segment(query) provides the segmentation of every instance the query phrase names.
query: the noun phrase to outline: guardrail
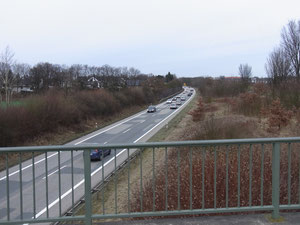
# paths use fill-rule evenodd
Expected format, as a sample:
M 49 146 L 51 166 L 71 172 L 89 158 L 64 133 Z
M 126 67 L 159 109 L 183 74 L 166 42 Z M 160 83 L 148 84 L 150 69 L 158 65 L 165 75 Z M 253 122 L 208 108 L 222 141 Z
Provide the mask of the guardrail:
M 242 139 L 150 143 L 106 145 L 62 146 L 25 147 L 0 148 L 0 153 L 6 164 L 5 176 L 1 178 L 0 214 L 0 224 L 38 223 L 81 220 L 88 224 L 97 219 L 167 216 L 172 215 L 186 215 L 259 211 L 271 211 L 273 220 L 279 218 L 279 210 L 300 209 L 300 155 L 299 150 L 300 138 L 296 137 L 286 138 Z M 57 173 L 58 201 L 54 202 L 50 199 L 48 161 L 50 152 L 55 152 L 57 159 Z M 93 203 L 92 190 L 94 175 L 104 181 L 110 167 L 114 175 L 111 181 L 113 185 L 112 196 L 108 196 L 104 187 L 97 194 L 97 204 Z M 83 214 L 75 215 L 74 210 L 66 216 L 63 215 L 63 206 L 67 203 L 69 208 L 74 209 L 76 203 L 75 191 L 80 185 L 84 186 L 85 209 Z M 96 169 L 91 170 L 91 165 L 96 165 L 90 161 L 90 150 L 95 148 L 112 149 L 112 158 L 106 162 L 102 161 L 97 164 Z M 69 154 L 69 171 L 68 176 L 72 187 L 69 192 L 62 193 L 62 183 L 67 182 L 66 177 L 62 182 L 61 154 Z M 78 165 L 73 165 L 75 150 L 83 150 L 83 181 L 79 182 L 73 178 Z M 31 179 L 23 177 L 25 165 L 21 163 L 24 154 L 31 154 Z M 30 185 L 32 214 L 24 213 L 25 186 Z M 14 153 L 19 162 L 17 172 L 8 167 L 9 156 Z M 118 180 L 120 175 L 127 176 L 127 185 L 121 190 L 118 186 Z M 35 153 L 42 153 L 42 164 L 37 168 Z M 129 160 L 123 164 L 134 152 L 137 156 L 135 165 Z M 38 174 L 43 166 L 45 174 L 42 184 Z M 37 200 L 42 200 L 36 195 L 44 191 L 42 206 L 37 204 Z M 119 200 L 120 191 L 126 194 L 121 207 Z M 136 166 L 139 173 L 132 178 L 131 169 Z M 123 165 L 122 174 L 117 173 L 118 165 Z M 28 205 L 28 188 L 26 188 L 26 205 Z M 19 206 L 18 210 L 12 207 L 12 203 Z M 112 199 L 106 207 L 108 197 Z M 11 176 L 16 176 L 13 182 Z M 37 213 L 43 207 L 44 211 Z M 51 209 L 55 204 L 56 210 Z

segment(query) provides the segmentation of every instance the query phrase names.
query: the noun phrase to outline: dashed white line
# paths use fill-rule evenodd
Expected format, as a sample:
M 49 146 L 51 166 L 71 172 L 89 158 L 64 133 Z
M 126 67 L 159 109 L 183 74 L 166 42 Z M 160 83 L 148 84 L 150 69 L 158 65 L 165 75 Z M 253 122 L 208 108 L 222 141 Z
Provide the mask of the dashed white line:
M 83 179 L 78 183 L 74 186 L 74 187 L 70 189 L 62 195 L 60 196 L 62 197 L 58 198 L 48 205 L 48 209 L 52 208 L 57 203 L 64 198 L 74 190 L 84 183 L 84 179 Z M 178 110 L 173 111 L 171 114 L 161 121 L 148 131 L 133 142 L 134 143 L 138 142 L 141 139 L 148 134 L 154 129 L 170 117 Z M 36 214 L 36 218 L 40 217 L 42 214 L 46 212 L 47 208 L 46 206 L 45 208 L 38 213 Z M 92 176 L 102 169 L 102 166 L 101 166 L 90 174 Z M 112 158 L 102 165 L 104 166 L 104 167 L 114 160 L 114 158 Z M 124 149 L 120 151 L 116 156 L 117 157 L 127 150 L 128 149 Z M 82 141 L 83 142 L 78 142 L 78 144 L 84 142 Z M 183 104 L 190 102 L 188 101 Z M 86 139 L 87 140 L 90 138 Z
M 49 174 L 48 173 L 48 177 L 54 174 L 60 170 L 58 169 L 53 172 Z M 59 169 L 61 170 L 67 166 L 64 166 Z M 46 177 L 46 176 L 42 178 L 43 179 L 47 178 Z
M 19 173 L 20 170 L 18 170 L 9 174 L 9 177 L 14 175 L 18 173 Z M 33 164 L 29 164 L 29 165 L 22 168 L 22 171 L 26 169 L 31 167 L 32 165 Z M 39 163 L 40 163 L 46 159 L 44 158 L 42 158 L 42 159 L 34 163 L 35 165 Z M 57 152 L 47 157 L 47 159 L 48 159 L 58 154 Z M 6 176 L 5 176 L 1 178 L 0 179 L 1 182 L 3 180 L 6 179 Z
M 132 129 L 130 128 L 122 132 L 123 134 L 126 133 Z

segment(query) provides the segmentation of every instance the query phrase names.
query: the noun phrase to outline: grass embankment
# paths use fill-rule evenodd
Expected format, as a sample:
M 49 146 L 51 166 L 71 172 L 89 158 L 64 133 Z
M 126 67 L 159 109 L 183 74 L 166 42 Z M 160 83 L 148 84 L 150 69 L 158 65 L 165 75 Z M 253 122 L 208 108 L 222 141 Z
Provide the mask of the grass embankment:
M 198 148 L 192 148 L 192 156 L 189 149 L 179 148 L 168 149 L 167 158 L 169 165 L 165 165 L 165 149 L 155 149 L 155 180 L 152 179 L 153 165 L 152 159 L 153 155 L 152 149 L 145 150 L 142 155 L 142 177 L 140 170 L 140 155 L 130 164 L 130 201 L 128 201 L 128 168 L 124 168 L 118 175 L 117 184 L 117 191 L 118 213 L 132 211 L 130 212 L 153 211 L 153 181 L 155 181 L 155 211 L 166 210 L 166 190 L 168 194 L 167 205 L 168 210 L 196 208 L 203 208 L 247 206 L 271 205 L 271 186 L 272 182 L 271 163 L 272 159 L 271 154 L 272 146 L 267 143 L 263 146 L 254 144 L 250 150 L 250 145 L 216 147 L 207 147 L 204 152 Z M 195 103 L 189 106 L 186 110 L 181 112 L 177 117 L 151 139 L 151 141 L 172 141 L 177 140 L 238 138 L 271 137 L 275 135 L 268 128 L 268 122 L 267 118 L 238 114 L 236 109 L 232 110 L 230 103 L 225 99 L 212 99 L 207 103 L 203 103 L 204 115 L 201 120 L 193 121 L 193 117 L 188 112 L 194 115 Z M 297 149 L 299 144 L 291 144 L 290 184 L 291 204 L 295 204 L 299 198 L 299 156 Z M 280 178 L 280 204 L 288 204 L 288 154 L 289 144 L 281 144 Z M 115 199 L 114 190 L 114 182 L 110 181 L 105 188 L 105 213 L 115 213 L 114 206 Z M 275 134 L 277 136 L 295 136 L 296 121 L 292 121 L 289 125 Z M 93 213 L 103 213 L 102 205 L 101 192 L 94 194 Z M 226 161 L 228 165 L 228 201 L 226 201 Z M 180 203 L 178 206 L 178 174 L 180 179 Z M 240 170 L 240 190 L 238 190 L 238 170 Z M 177 163 L 178 151 L 180 155 L 179 168 Z M 166 189 L 166 173 L 169 181 Z M 190 171 L 192 171 L 192 182 L 190 182 Z M 214 184 L 214 174 L 216 174 L 216 184 Z M 84 213 L 84 209 L 80 209 L 79 214 Z M 262 174 L 264 179 L 261 184 Z M 192 201 L 189 200 L 192 194 Z M 216 195 L 216 201 L 213 200 Z
M 189 149 L 181 148 L 171 148 L 168 154 L 168 165 L 161 164 L 156 170 L 155 189 L 156 202 L 153 202 L 153 179 L 149 178 L 144 181 L 143 189 L 136 189 L 131 205 L 132 212 L 152 211 L 154 203 L 156 211 L 198 208 L 216 208 L 248 206 L 272 205 L 272 192 L 271 188 L 272 180 L 272 145 L 268 144 L 262 145 L 258 144 L 246 145 L 236 146 L 236 145 L 201 148 L 193 148 Z M 203 116 L 195 121 L 191 119 L 181 131 L 176 135 L 178 139 L 192 140 L 239 138 L 268 137 L 275 135 L 268 128 L 266 119 L 236 114 L 228 105 L 227 101 L 220 99 L 206 104 L 201 103 Z M 291 204 L 297 204 L 299 197 L 299 154 L 297 150 L 300 144 L 291 144 L 290 157 L 291 161 L 290 168 L 291 180 L 288 181 L 288 155 L 289 144 L 281 144 L 280 178 L 280 204 L 288 204 L 288 185 L 290 181 Z M 292 129 L 295 125 L 292 121 L 287 128 L 279 131 L 278 136 L 296 136 Z M 226 170 L 228 174 L 228 189 L 226 189 Z M 240 170 L 240 184 L 238 184 L 238 170 Z M 192 112 L 193 118 L 197 113 L 198 109 Z M 180 180 L 180 187 L 178 192 L 178 176 Z M 180 160 L 178 165 L 178 154 L 180 154 Z M 142 202 L 139 196 L 143 193 Z M 165 198 L 168 191 L 168 199 Z M 263 175 L 263 182 L 260 180 Z M 226 201 L 226 191 L 228 192 Z
M 12 105 L 7 108 L 0 108 L 0 146 L 28 146 L 51 145 L 61 145 L 127 117 L 146 108 L 149 102 L 155 103 L 159 97 L 159 93 L 153 92 L 149 92 L 140 87 L 121 90 L 118 92 L 110 92 L 106 90 L 82 91 L 66 95 L 60 91 L 49 91 L 43 95 L 35 96 L 31 96 L 23 100 L 22 104 Z M 19 163 L 19 154 L 8 154 L 8 162 L 9 166 Z M 5 169 L 6 155 L 0 155 L 0 170 Z M 22 161 L 32 157 L 32 154 L 22 153 Z M 179 91 L 176 89 L 170 89 L 170 93 Z
M 128 167 L 128 164 L 117 173 L 117 177 L 116 181 L 117 185 L 117 199 L 118 213 L 124 212 L 128 212 L 128 206 L 133 208 L 132 204 L 128 200 L 128 169 L 130 174 L 130 200 L 134 199 L 135 192 L 140 188 L 140 178 L 146 182 L 148 182 L 147 177 L 152 177 L 153 161 L 152 162 L 153 153 L 153 149 L 146 149 L 142 151 L 142 154 L 138 154 L 130 163 L 130 167 Z M 152 142 L 157 141 L 157 142 L 166 140 L 175 131 L 180 130 L 186 125 L 184 125 L 190 116 L 188 113 L 196 107 L 197 95 L 192 101 L 169 122 L 167 126 L 165 126 L 151 138 L 147 142 Z M 101 191 L 93 194 L 93 213 L 99 214 L 103 213 L 103 209 L 102 204 L 103 200 L 102 195 L 102 191 L 104 191 L 104 210 L 106 214 L 111 213 L 115 213 L 115 193 L 114 184 L 115 180 L 111 179 L 105 186 Z M 164 149 L 155 149 L 155 167 L 157 170 L 162 163 L 163 165 L 165 151 Z M 84 205 L 81 205 L 76 213 L 79 215 L 84 213 Z M 141 175 L 140 164 L 142 158 L 142 177 Z M 143 187 L 145 184 L 143 181 Z
M 31 140 L 24 143 L 24 146 L 35 146 L 62 145 L 102 128 L 128 117 L 145 109 L 148 106 L 146 105 L 142 106 L 134 106 L 123 110 L 117 114 L 110 117 L 104 119 L 101 117 L 90 119 L 85 121 L 85 125 L 84 123 L 79 131 L 76 127 L 68 127 L 70 128 L 62 127 L 58 127 L 56 132 L 52 132 L 46 133 Z M 8 156 L 8 163 L 9 167 L 13 166 L 19 163 L 19 153 L 9 153 Z M 0 171 L 6 168 L 6 155 L 0 155 Z M 32 158 L 32 153 L 22 153 L 22 161 Z

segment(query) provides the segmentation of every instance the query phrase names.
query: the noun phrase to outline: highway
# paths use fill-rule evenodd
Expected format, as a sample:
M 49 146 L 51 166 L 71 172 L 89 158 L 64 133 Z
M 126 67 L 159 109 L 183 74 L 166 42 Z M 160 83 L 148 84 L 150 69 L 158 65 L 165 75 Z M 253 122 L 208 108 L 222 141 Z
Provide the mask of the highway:
M 44 154 L 34 157 L 34 166 L 32 160 L 28 160 L 22 163 L 22 174 L 19 170 L 19 166 L 15 166 L 9 169 L 9 212 L 10 219 L 20 219 L 22 210 L 24 219 L 37 218 L 47 218 L 47 212 L 49 217 L 57 216 L 67 211 L 72 205 L 80 200 L 84 194 L 83 163 L 83 156 L 82 151 L 64 152 L 47 152 L 47 161 Z M 66 144 L 69 145 L 100 144 L 100 145 L 120 143 L 130 143 L 145 142 L 152 136 L 177 114 L 181 110 L 182 110 L 195 95 L 195 93 L 190 97 L 186 96 L 186 101 L 176 110 L 168 108 L 170 105 L 165 102 L 157 105 L 157 112 L 153 113 L 149 113 L 145 110 L 130 117 Z M 92 187 L 96 186 L 102 179 L 102 162 L 104 166 L 103 172 L 105 177 L 115 170 L 114 154 L 117 156 L 116 164 L 119 165 L 127 159 L 127 152 L 123 149 L 117 149 L 115 153 L 113 149 L 110 156 L 105 157 L 103 161 L 92 162 L 91 167 Z M 7 182 L 6 171 L 0 172 L 0 220 L 7 220 Z M 49 175 L 46 178 L 46 167 Z M 74 195 L 72 198 L 72 190 L 74 190 Z M 129 154 L 133 154 L 132 150 Z M 61 182 L 61 187 L 58 186 Z M 34 191 L 37 194 L 33 195 Z

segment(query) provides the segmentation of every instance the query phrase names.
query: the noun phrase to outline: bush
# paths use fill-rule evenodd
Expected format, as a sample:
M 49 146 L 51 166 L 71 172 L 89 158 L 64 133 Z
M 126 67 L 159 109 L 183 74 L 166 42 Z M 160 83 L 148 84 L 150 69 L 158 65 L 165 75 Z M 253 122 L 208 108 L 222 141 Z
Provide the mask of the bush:
M 11 106 L 7 108 L 0 108 L 0 146 L 9 146 L 22 144 L 24 142 L 49 132 L 53 132 L 60 127 L 77 127 L 81 125 L 84 120 L 100 117 L 104 119 L 110 117 L 131 106 L 142 105 L 149 103 L 153 103 L 158 100 L 155 96 L 159 96 L 163 93 L 154 91 L 149 87 L 136 87 L 132 88 L 126 88 L 113 92 L 103 89 L 75 92 L 66 96 L 63 91 L 55 90 L 51 90 L 42 95 L 28 97 L 18 106 Z M 177 88 L 170 87 L 171 92 L 175 92 Z
M 262 97 L 255 93 L 247 92 L 239 95 L 239 97 L 232 105 L 232 110 L 238 113 L 243 113 L 241 114 L 255 116 L 260 114 L 261 109 L 263 105 L 263 101 Z
M 199 121 L 203 119 L 205 115 L 204 112 L 205 114 L 204 109 L 205 111 L 203 101 L 201 97 L 200 97 L 197 104 L 197 108 L 190 113 L 190 115 L 192 115 L 193 122 L 194 121 Z
M 279 99 L 277 99 L 273 101 L 271 106 L 269 110 L 268 117 L 269 117 L 268 120 L 269 129 L 272 130 L 272 128 L 276 128 L 279 130 L 283 127 L 287 125 L 288 125 L 292 115 L 292 112 L 288 110 L 284 109 L 284 108 L 281 104 Z

